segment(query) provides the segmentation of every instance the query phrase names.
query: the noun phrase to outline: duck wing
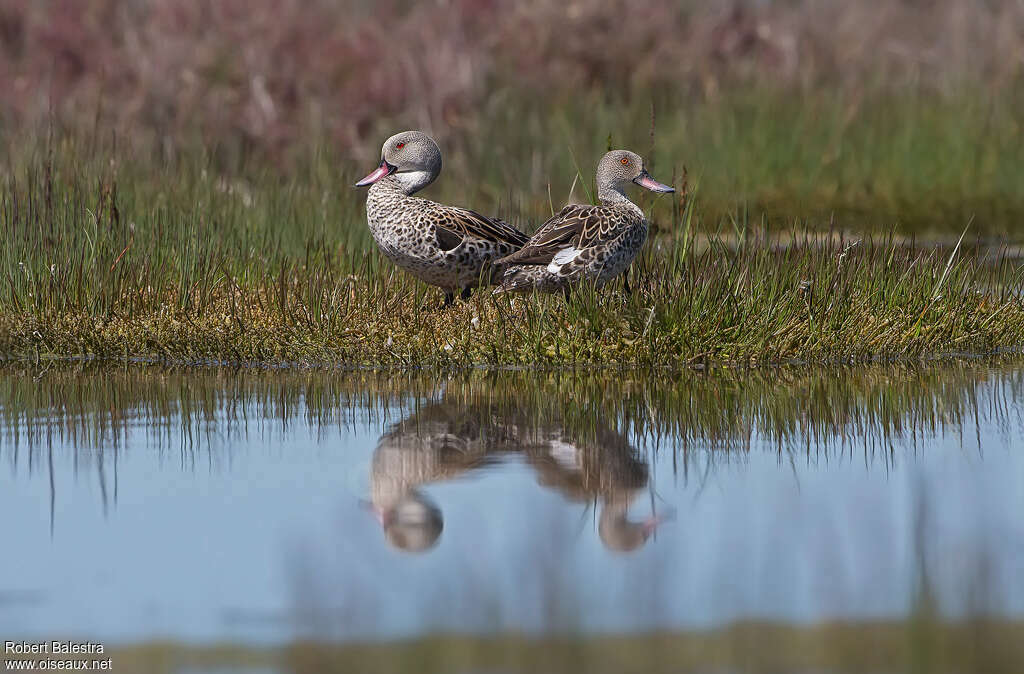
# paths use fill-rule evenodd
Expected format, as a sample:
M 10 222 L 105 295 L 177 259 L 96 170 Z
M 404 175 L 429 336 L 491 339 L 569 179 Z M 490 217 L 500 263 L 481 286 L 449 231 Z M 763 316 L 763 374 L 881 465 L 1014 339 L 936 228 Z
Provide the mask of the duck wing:
M 436 209 L 433 219 L 438 245 L 443 251 L 449 251 L 460 245 L 465 238 L 472 238 L 497 243 L 502 243 L 518 248 L 525 244 L 529 239 L 526 235 L 500 219 L 486 217 L 472 210 L 446 206 Z
M 520 250 L 496 261 L 496 264 L 548 264 L 559 254 L 564 255 L 566 251 L 576 252 L 592 244 L 600 237 L 601 227 L 600 207 L 585 205 L 570 205 L 563 208 L 560 212 L 543 224 Z

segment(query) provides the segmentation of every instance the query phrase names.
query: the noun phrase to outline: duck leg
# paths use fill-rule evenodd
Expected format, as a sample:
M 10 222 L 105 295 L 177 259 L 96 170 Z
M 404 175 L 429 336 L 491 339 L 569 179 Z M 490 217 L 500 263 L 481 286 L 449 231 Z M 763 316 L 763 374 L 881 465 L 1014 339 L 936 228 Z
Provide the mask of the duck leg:
M 629 284 L 629 268 L 627 267 L 623 274 L 623 282 L 624 292 L 626 296 L 631 296 L 632 292 L 631 288 Z
M 444 302 L 441 309 L 447 309 L 454 305 L 455 297 L 455 290 L 444 290 Z M 464 301 L 468 301 L 472 292 L 472 287 L 465 287 L 460 294 L 460 298 Z

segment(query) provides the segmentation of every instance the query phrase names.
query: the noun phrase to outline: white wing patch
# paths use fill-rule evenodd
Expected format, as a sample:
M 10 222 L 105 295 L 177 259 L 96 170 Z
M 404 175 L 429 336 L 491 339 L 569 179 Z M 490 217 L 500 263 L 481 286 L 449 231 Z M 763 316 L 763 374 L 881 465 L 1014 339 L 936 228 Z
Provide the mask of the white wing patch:
M 550 454 L 554 461 L 564 468 L 571 470 L 579 470 L 583 467 L 579 449 L 575 445 L 557 440 L 552 440 L 550 443 Z
M 560 273 L 561 267 L 577 258 L 582 251 L 573 247 L 569 247 L 558 251 L 554 256 L 552 260 L 547 267 L 548 271 L 555 274 Z

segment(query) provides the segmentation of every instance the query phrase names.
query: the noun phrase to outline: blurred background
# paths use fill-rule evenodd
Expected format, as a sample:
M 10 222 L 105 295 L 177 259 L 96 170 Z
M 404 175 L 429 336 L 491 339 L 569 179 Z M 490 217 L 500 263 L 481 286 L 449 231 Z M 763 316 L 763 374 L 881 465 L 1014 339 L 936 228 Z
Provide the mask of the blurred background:
M 288 335 L 309 320 L 296 345 L 386 343 L 373 314 L 363 334 L 348 325 L 366 314 L 351 296 L 412 298 L 391 323 L 436 321 L 418 308 L 423 284 L 403 283 L 373 254 L 357 180 L 378 163 L 381 142 L 400 129 L 423 128 L 443 147 L 444 173 L 425 195 L 504 217 L 529 232 L 567 200 L 586 201 L 596 162 L 609 147 L 633 148 L 676 196 L 639 196 L 656 232 L 644 255 L 684 260 L 689 242 L 722 265 L 675 266 L 674 289 L 704 273 L 724 290 L 706 305 L 737 306 L 737 295 L 756 299 L 734 315 L 758 317 L 806 300 L 766 291 L 861 258 L 852 292 L 889 306 L 884 325 L 924 314 L 914 297 L 977 296 L 987 285 L 952 266 L 951 250 L 999 251 L 1000 301 L 1015 301 L 1024 210 L 1024 0 L 572 1 L 421 0 L 0 0 L 0 317 L 26 315 L 35 364 L 0 362 L 0 513 L 15 513 L 0 558 L 0 638 L 97 638 L 111 643 L 116 671 L 156 673 L 412 671 L 1019 672 L 1024 658 L 1024 543 L 1019 358 L 841 366 L 662 370 L 403 372 L 163 367 L 122 359 L 116 368 L 40 361 L 39 353 L 97 353 L 89 335 L 108 334 L 163 358 L 167 343 L 198 359 L 245 359 L 199 337 L 229 338 L 232 320 Z M 819 254 L 742 266 L 725 244 L 772 254 L 771 236 L 835 230 Z M 639 294 L 609 301 L 607 314 L 646 328 L 654 314 Z M 893 260 L 942 278 L 907 288 L 886 275 Z M 557 296 L 532 321 L 535 344 L 561 317 Z M 708 332 L 733 336 L 746 324 L 715 318 Z M 851 252 L 858 239 L 881 234 L 882 244 Z M 238 292 L 261 311 L 234 314 Z M 680 295 L 661 289 L 658 302 L 681 306 Z M 772 328 L 763 343 L 796 339 Z M 869 334 L 857 354 L 882 348 Z M 974 322 L 978 335 L 1002 309 Z M 75 331 L 91 321 L 113 333 Z M 356 273 L 379 283 L 355 286 Z
M 0 136 L 13 154 L 41 132 L 121 144 L 126 155 L 164 158 L 201 151 L 221 171 L 234 175 L 265 166 L 285 174 L 310 168 L 311 158 L 324 155 L 346 181 L 369 170 L 385 137 L 404 128 L 427 129 L 441 141 L 446 163 L 443 194 L 507 200 L 520 191 L 528 203 L 564 200 L 578 168 L 586 180 L 607 145 L 627 146 L 649 156 L 662 179 L 680 182 L 684 167 L 711 217 L 758 211 L 771 220 L 807 219 L 959 232 L 972 216 L 981 230 L 1010 231 L 1024 209 L 1018 178 L 1024 153 L 1018 112 L 1024 102 L 1024 5 L 1018 0 L 715 1 L 655 0 L 636 2 L 446 0 L 357 2 L 342 0 L 5 0 L 0 10 Z

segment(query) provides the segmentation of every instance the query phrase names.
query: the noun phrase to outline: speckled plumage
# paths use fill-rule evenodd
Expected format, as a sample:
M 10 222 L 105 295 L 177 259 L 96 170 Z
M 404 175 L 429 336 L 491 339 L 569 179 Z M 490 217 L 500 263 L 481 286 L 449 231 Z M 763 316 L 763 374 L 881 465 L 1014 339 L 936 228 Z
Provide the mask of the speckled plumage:
M 450 303 L 455 293 L 461 291 L 464 297 L 479 284 L 489 285 L 500 280 L 492 261 L 517 251 L 529 238 L 503 221 L 483 216 L 471 210 L 441 204 L 411 195 L 433 182 L 441 170 L 441 153 L 435 142 L 427 135 L 417 131 L 407 131 L 392 136 L 383 145 L 380 166 L 356 185 L 370 185 L 367 200 L 367 217 L 370 230 L 382 253 L 398 266 L 425 282 L 445 289 L 446 303 Z
M 600 206 L 572 205 L 566 206 L 553 218 L 544 224 L 523 248 L 500 261 L 510 265 L 506 270 L 501 290 L 529 290 L 535 288 L 543 292 L 554 292 L 563 289 L 573 282 L 589 280 L 599 287 L 621 274 L 632 262 L 648 236 L 648 222 L 638 207 L 628 202 Z M 565 262 L 555 263 L 556 258 L 561 252 Z
M 623 188 L 631 181 L 652 190 L 662 192 L 673 191 L 671 187 L 655 182 L 643 168 L 642 159 L 633 153 L 619 150 L 607 153 L 599 165 L 597 176 L 601 205 L 568 205 L 541 226 L 521 249 L 496 261 L 507 266 L 500 288 L 495 292 L 539 290 L 546 293 L 564 290 L 574 283 L 589 281 L 599 287 L 621 274 L 627 269 L 641 249 L 648 235 L 648 222 L 642 211 L 624 195 Z
M 370 230 L 382 253 L 397 265 L 426 283 L 454 292 L 473 287 L 479 283 L 492 284 L 500 275 L 495 273 L 491 263 L 498 258 L 511 254 L 527 241 L 526 235 L 499 220 L 487 218 L 471 210 L 439 204 L 429 200 L 405 194 L 401 186 L 393 176 L 388 176 L 372 185 L 367 196 L 367 217 Z

